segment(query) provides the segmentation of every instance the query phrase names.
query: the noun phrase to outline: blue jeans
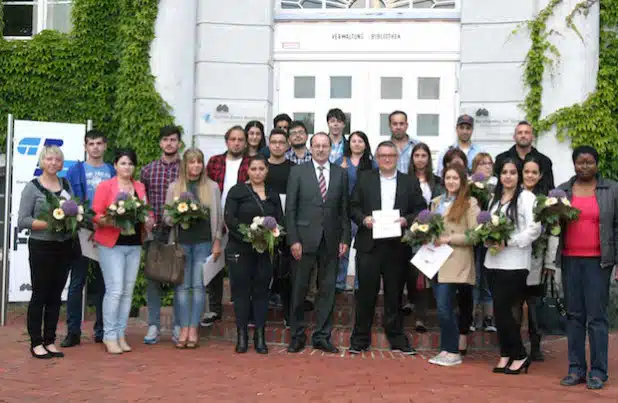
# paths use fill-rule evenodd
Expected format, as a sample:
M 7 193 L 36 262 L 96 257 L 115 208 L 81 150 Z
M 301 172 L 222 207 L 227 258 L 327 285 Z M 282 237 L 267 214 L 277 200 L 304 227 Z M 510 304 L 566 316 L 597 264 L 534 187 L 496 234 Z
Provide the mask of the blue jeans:
M 582 377 L 586 375 L 587 369 L 585 345 L 587 332 L 589 337 L 591 365 L 589 375 L 591 377 L 598 377 L 604 381 L 608 380 L 608 315 L 607 310 L 609 298 L 611 267 L 605 268 L 600 267 L 600 259 L 587 257 L 564 257 L 562 267 L 562 280 L 567 312 L 567 325 L 569 373 Z
M 136 246 L 118 245 L 110 248 L 99 245 L 99 258 L 106 289 L 103 304 L 104 340 L 116 340 L 119 338 L 124 337 L 131 308 L 133 290 L 138 272 L 141 256 L 141 246 Z
M 339 259 L 339 268 L 336 281 L 336 289 L 346 290 L 347 285 L 346 279 L 347 280 L 349 260 L 350 248 L 349 248 L 345 255 Z M 358 227 L 352 220 L 351 225 L 351 238 L 353 240 L 357 233 Z M 358 276 L 355 276 L 355 283 L 354 288 L 358 290 Z
M 437 305 L 437 312 L 440 328 L 440 350 L 458 354 L 459 352 L 459 335 L 458 322 L 454 304 L 455 302 L 456 292 L 458 284 L 444 283 L 438 283 L 435 279 L 431 282 Z
M 148 326 L 155 326 L 160 329 L 160 317 L 162 292 L 161 294 L 163 284 L 155 280 L 149 279 L 148 280 L 146 291 L 146 296 L 148 312 Z M 180 325 L 178 317 L 178 309 L 176 299 L 173 300 L 173 321 L 175 327 Z
M 205 301 L 205 288 L 203 282 L 203 265 L 211 253 L 212 245 L 210 242 L 195 244 L 182 244 L 185 254 L 185 261 L 184 280 L 183 284 L 177 285 L 175 289 L 174 304 L 177 308 L 178 320 L 181 327 L 198 327 L 204 309 Z
M 93 267 L 95 293 L 92 296 L 94 301 L 96 314 L 96 320 L 94 326 L 94 333 L 95 337 L 103 337 L 103 322 L 102 309 L 103 299 L 105 292 L 105 287 L 100 267 L 98 263 L 87 258 L 83 256 L 75 260 L 70 270 L 70 283 L 68 291 L 67 308 L 67 326 L 69 334 L 77 335 L 81 335 L 82 312 L 83 296 L 83 289 L 86 283 L 89 266 Z
M 477 246 L 474 248 L 475 260 L 476 280 L 473 292 L 474 305 L 478 305 L 480 304 L 487 305 L 492 303 L 492 296 L 488 284 L 486 276 L 486 270 L 484 266 L 484 260 L 488 249 L 483 246 Z

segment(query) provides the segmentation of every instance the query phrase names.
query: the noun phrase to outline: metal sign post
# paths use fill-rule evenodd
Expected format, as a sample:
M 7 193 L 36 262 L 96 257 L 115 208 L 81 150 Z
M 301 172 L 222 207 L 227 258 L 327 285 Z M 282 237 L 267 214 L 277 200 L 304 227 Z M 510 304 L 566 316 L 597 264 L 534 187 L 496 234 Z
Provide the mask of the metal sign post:
M 85 319 L 85 317 L 87 305 L 87 292 L 88 276 L 88 272 L 90 268 L 89 264 L 87 268 L 86 267 L 87 272 L 86 274 L 86 278 L 82 292 L 82 311 L 81 315 L 82 323 Z M 86 127 L 86 130 L 89 131 L 93 129 L 93 121 L 88 119 Z M 85 161 L 87 157 L 86 152 L 85 150 L 84 152 L 84 161 Z
M 4 234 L 2 254 L 2 268 L 0 290 L 0 326 L 5 326 L 7 322 L 8 308 L 8 292 L 9 270 L 9 264 L 8 260 L 10 243 L 10 225 L 11 203 L 12 165 L 12 159 L 14 130 L 14 118 L 12 114 L 8 114 L 8 128 L 6 142 L 5 193 L 4 225 L 3 228 Z

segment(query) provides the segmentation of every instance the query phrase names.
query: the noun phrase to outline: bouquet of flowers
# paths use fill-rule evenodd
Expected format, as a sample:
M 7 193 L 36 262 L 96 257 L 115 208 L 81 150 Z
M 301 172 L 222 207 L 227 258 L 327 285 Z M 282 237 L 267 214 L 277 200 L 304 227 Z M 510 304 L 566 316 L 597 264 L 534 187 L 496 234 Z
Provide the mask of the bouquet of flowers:
M 406 243 L 413 247 L 422 245 L 433 242 L 444 232 L 444 221 L 442 215 L 434 213 L 426 209 L 419 213 L 410 228 L 406 230 L 402 238 L 402 242 Z
M 577 220 L 581 210 L 571 206 L 566 194 L 562 189 L 554 189 L 549 192 L 548 196 L 542 195 L 537 196 L 535 206 L 533 210 L 534 216 L 534 220 L 541 223 L 543 229 L 540 237 L 534 242 L 533 247 L 535 256 L 539 256 L 546 244 L 549 236 L 558 236 L 561 232 L 561 224 Z
M 487 208 L 491 195 L 488 184 L 488 180 L 483 173 L 477 172 L 470 177 L 469 184 L 471 195 L 473 197 L 477 200 L 481 208 Z
M 89 208 L 85 208 L 78 198 L 72 199 L 59 198 L 49 193 L 46 199 L 45 207 L 38 219 L 48 222 L 48 231 L 55 233 L 70 233 L 74 236 L 79 229 L 85 227 L 89 221 L 93 218 L 93 213 Z
M 474 245 L 479 244 L 489 244 L 489 252 L 493 255 L 498 254 L 498 249 L 496 246 L 507 240 L 515 228 L 514 224 L 501 212 L 493 214 L 487 211 L 481 211 L 478 216 L 477 219 L 478 226 L 472 230 L 468 230 L 466 234 L 467 242 Z
M 106 212 L 103 218 L 114 223 L 115 226 L 121 229 L 121 235 L 135 235 L 135 224 L 140 223 L 145 223 L 152 208 L 142 201 L 134 196 L 124 192 L 120 192 L 117 196 L 115 201 L 107 207 Z
M 191 192 L 183 192 L 179 197 L 175 198 L 172 204 L 165 204 L 164 207 L 165 212 L 170 216 L 171 220 L 174 225 L 180 225 L 182 229 L 188 229 L 193 224 L 198 221 L 207 219 L 209 216 L 209 209 L 201 204 L 200 203 Z
M 280 241 L 283 234 L 283 227 L 279 225 L 274 217 L 270 216 L 261 217 L 256 215 L 250 225 L 244 224 L 239 224 L 239 231 L 243 236 L 243 241 L 250 243 L 257 252 L 262 253 L 268 250 L 272 258 L 274 254 L 274 248 Z

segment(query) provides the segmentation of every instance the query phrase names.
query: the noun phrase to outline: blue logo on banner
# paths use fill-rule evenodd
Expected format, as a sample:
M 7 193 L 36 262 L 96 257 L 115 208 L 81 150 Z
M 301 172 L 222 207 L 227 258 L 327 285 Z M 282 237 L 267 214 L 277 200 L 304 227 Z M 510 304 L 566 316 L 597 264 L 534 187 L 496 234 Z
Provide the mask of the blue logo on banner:
M 36 157 L 40 144 L 43 139 L 38 137 L 28 137 L 22 139 L 17 146 L 17 152 L 22 155 Z M 43 147 L 55 146 L 60 147 L 65 143 L 62 139 L 55 139 L 49 138 L 44 140 Z M 78 162 L 74 161 L 65 160 L 63 170 L 57 173 L 59 177 L 64 177 L 72 165 Z M 37 166 L 33 174 L 35 177 L 41 175 L 42 171 L 37 162 Z

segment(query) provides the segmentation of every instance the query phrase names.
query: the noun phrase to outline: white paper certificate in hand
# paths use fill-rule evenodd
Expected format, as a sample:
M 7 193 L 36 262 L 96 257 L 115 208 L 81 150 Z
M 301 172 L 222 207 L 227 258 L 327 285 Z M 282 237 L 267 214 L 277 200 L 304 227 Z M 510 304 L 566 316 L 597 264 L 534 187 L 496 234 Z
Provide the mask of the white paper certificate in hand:
M 432 279 L 450 256 L 453 252 L 453 248 L 446 244 L 438 246 L 431 244 L 427 244 L 422 246 L 412 259 L 411 263 L 421 271 L 427 278 Z
M 373 224 L 373 239 L 379 239 L 401 237 L 402 235 L 402 231 L 400 221 L 400 212 L 397 208 L 396 210 L 376 210 L 372 212 Z

